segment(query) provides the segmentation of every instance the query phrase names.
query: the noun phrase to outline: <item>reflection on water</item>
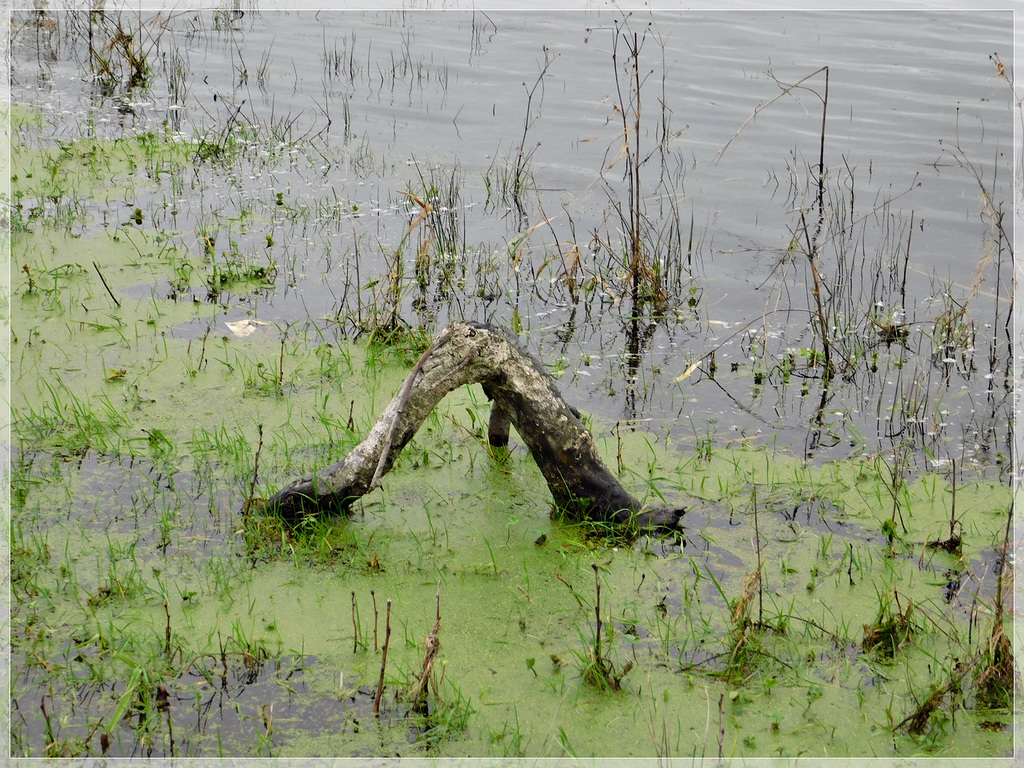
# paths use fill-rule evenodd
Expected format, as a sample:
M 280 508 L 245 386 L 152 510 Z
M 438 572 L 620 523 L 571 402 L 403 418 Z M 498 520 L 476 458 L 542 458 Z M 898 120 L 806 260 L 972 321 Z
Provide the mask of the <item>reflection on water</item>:
M 68 14 L 45 36 L 24 16 L 14 34 L 14 100 L 40 107 L 52 140 L 169 129 L 198 144 L 195 174 L 168 174 L 131 190 L 131 201 L 156 229 L 178 232 L 186 248 L 203 239 L 230 264 L 272 263 L 278 272 L 274 290 L 219 302 L 282 323 L 334 320 L 333 332 L 349 335 L 371 323 L 402 247 L 400 319 L 434 332 L 453 316 L 517 326 L 578 402 L 609 419 L 652 419 L 683 442 L 694 440 L 692 424 L 711 424 L 723 438 L 770 432 L 802 454 L 825 457 L 890 447 L 895 434 L 922 422 L 916 439 L 940 457 L 1006 449 L 997 423 L 1007 415 L 1008 244 L 998 239 L 979 184 L 997 207 L 1009 196 L 1010 95 L 992 53 L 1010 50 L 1009 27 L 1000 13 L 853 13 L 654 14 L 623 21 L 613 13 L 405 12 L 246 13 L 174 13 L 158 19 L 153 72 L 141 89 L 79 74 L 91 62 L 81 36 L 85 17 Z M 624 127 L 642 162 L 640 189 L 648 253 L 672 297 L 666 315 L 637 321 L 622 276 L 630 155 L 624 153 L 621 103 L 641 105 L 640 124 Z M 815 246 L 826 306 L 825 329 L 841 347 L 842 379 L 822 388 L 820 365 L 805 354 L 822 348 L 803 228 L 825 224 L 825 238 Z M 641 87 L 630 97 L 625 49 L 615 51 L 617 30 L 637 37 Z M 828 112 L 822 144 L 823 67 L 828 66 Z M 673 381 L 696 359 L 703 363 L 683 386 Z M 945 317 L 963 321 L 966 336 L 941 326 Z M 827 196 L 819 222 L 815 204 L 819 179 Z M 425 222 L 415 199 L 432 204 Z M 816 168 L 824 146 L 825 174 Z

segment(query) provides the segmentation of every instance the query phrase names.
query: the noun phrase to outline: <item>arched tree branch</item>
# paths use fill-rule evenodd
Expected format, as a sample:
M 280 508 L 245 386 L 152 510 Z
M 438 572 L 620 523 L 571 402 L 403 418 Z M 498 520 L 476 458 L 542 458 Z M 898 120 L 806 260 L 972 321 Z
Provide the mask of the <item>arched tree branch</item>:
M 342 509 L 377 486 L 428 415 L 446 394 L 466 384 L 480 383 L 493 404 L 488 435 L 492 445 L 507 444 L 510 425 L 515 427 L 543 474 L 558 508 L 570 517 L 625 525 L 639 529 L 675 529 L 683 509 L 647 509 L 625 490 L 599 457 L 591 434 L 582 423 L 577 412 L 566 403 L 540 365 L 505 332 L 485 325 L 457 321 L 448 327 L 419 360 L 400 389 L 363 441 L 344 458 L 335 464 L 291 483 L 264 503 L 290 521 L 328 509 Z

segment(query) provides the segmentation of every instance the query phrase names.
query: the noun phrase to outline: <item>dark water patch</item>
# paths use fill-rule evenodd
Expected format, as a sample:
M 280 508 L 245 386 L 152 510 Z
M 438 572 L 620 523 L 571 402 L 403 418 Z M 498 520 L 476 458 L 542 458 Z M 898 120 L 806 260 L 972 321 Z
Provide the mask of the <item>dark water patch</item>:
M 12 701 L 16 721 L 15 740 L 25 751 L 42 753 L 47 745 L 54 745 L 66 756 L 90 752 L 110 757 L 185 757 L 197 755 L 258 753 L 261 738 L 272 748 L 287 740 L 289 732 L 296 728 L 305 734 L 319 735 L 342 726 L 359 707 L 349 707 L 356 697 L 344 702 L 322 695 L 312 696 L 303 674 L 319 662 L 314 656 L 282 658 L 260 662 L 230 652 L 222 661 L 210 658 L 195 659 L 178 677 L 168 677 L 153 670 L 139 678 L 132 677 L 131 688 L 119 681 L 82 684 L 78 675 L 67 678 L 68 686 L 63 689 L 45 674 L 19 677 Z M 36 699 L 41 697 L 47 718 L 28 716 Z M 111 714 L 122 713 L 122 720 L 111 722 Z M 67 726 L 54 728 L 54 723 L 71 721 Z
M 22 527 L 57 523 L 66 528 L 107 534 L 117 540 L 128 539 L 140 560 L 186 558 L 198 564 L 230 541 L 230 518 L 218 515 L 228 498 L 224 491 L 211 491 L 202 471 L 194 466 L 184 470 L 183 465 L 198 463 L 179 456 L 156 459 L 134 456 L 109 456 L 90 451 L 73 462 L 57 460 L 49 453 L 25 454 L 18 459 L 25 467 L 47 462 L 59 474 L 46 482 L 67 488 L 60 506 L 34 507 L 32 491 L 25 491 L 22 504 L 34 514 L 20 516 Z

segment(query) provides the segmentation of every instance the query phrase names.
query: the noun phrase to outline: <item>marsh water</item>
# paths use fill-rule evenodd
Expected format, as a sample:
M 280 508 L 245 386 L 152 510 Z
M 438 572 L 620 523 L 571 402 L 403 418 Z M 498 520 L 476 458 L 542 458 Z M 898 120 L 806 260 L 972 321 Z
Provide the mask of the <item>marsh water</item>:
M 216 22 L 171 14 L 155 39 L 168 43 L 147 91 L 101 95 L 81 79 L 81 62 L 75 55 L 15 68 L 14 100 L 37 102 L 55 136 L 113 138 L 164 128 L 216 144 L 220 132 L 252 128 L 235 179 L 216 175 L 169 189 L 149 214 L 151 226 L 213 238 L 250 259 L 274 262 L 281 275 L 274 292 L 216 304 L 227 321 L 252 314 L 281 326 L 332 315 L 361 317 L 354 262 L 358 252 L 364 284 L 388 272 L 380 253 L 396 245 L 418 209 L 402 193 L 456 187 L 457 198 L 436 205 L 461 253 L 436 249 L 454 263 L 407 321 L 437 327 L 450 315 L 510 325 L 518 314 L 527 343 L 571 374 L 564 386 L 587 408 L 613 419 L 649 418 L 746 436 L 761 431 L 801 450 L 810 397 L 750 397 L 751 374 L 736 387 L 708 381 L 681 391 L 672 380 L 713 349 L 719 366 L 748 365 L 761 345 L 778 355 L 811 347 L 806 267 L 786 254 L 801 225 L 797 211 L 810 205 L 821 144 L 824 78 L 817 75 L 747 122 L 784 89 L 828 65 L 830 110 L 824 144 L 828 181 L 849 197 L 848 256 L 855 266 L 843 287 L 865 306 L 846 308 L 842 333 L 870 335 L 876 324 L 928 325 L 943 304 L 974 288 L 975 269 L 988 255 L 979 180 L 961 166 L 970 162 L 994 200 L 1007 199 L 1012 129 L 1007 94 L 992 57 L 1010 46 L 999 14 L 729 14 L 641 18 L 644 120 L 639 151 L 648 156 L 646 202 L 661 238 L 651 245 L 680 304 L 678 321 L 632 330 L 621 289 L 604 285 L 591 302 L 575 301 L 557 279 L 574 248 L 582 260 L 578 282 L 593 279 L 621 248 L 622 130 L 615 91 L 614 14 L 578 16 L 576 35 L 560 35 L 571 15 L 385 12 L 383 14 L 223 14 Z M 883 438 L 889 426 L 877 415 L 901 396 L 880 377 L 880 385 L 862 401 L 864 387 L 830 396 L 827 440 L 846 456 L 851 428 L 870 440 Z M 959 442 L 991 408 L 987 381 L 1006 379 L 1006 361 L 997 354 L 994 365 L 948 364 L 950 411 L 961 413 L 944 430 Z M 530 196 L 501 195 L 500 179 L 524 152 L 529 158 Z M 1005 304 L 979 316 L 979 345 L 999 344 L 1008 315 Z M 204 315 L 173 333 L 200 336 L 212 318 Z M 874 274 L 895 269 L 900 286 L 872 286 Z M 1007 292 L 987 276 L 987 293 Z M 281 244 L 268 253 L 266 236 Z
M 979 661 L 994 615 L 1010 497 L 1012 362 L 1012 97 L 1007 75 L 1013 28 L 1007 13 L 288 12 L 245 8 L 148 14 L 15 13 L 12 31 L 12 406 L 14 417 L 12 754 L 232 755 L 717 756 L 1008 755 L 1012 735 L 1007 708 L 977 706 L 981 693 L 949 694 L 918 729 L 910 714 L 950 680 L 964 689 L 963 659 Z M 481 392 L 461 393 L 420 433 L 409 457 L 353 515 L 306 531 L 273 531 L 242 509 L 247 494 L 279 486 L 346 453 L 373 422 L 429 339 L 460 317 L 511 328 L 587 417 L 608 462 L 644 498 L 670 497 L 693 507 L 677 542 L 612 543 L 551 519 L 546 488 L 520 447 L 499 467 L 477 443 L 488 409 Z M 440 584 L 442 663 L 426 712 L 395 695 L 415 674 Z M 381 719 L 373 715 L 387 598 L 402 626 Z M 595 632 L 604 632 L 622 677 L 607 691 L 586 682 Z M 866 644 L 873 619 L 914 628 L 881 660 Z M 595 571 L 604 585 L 604 630 L 593 623 Z

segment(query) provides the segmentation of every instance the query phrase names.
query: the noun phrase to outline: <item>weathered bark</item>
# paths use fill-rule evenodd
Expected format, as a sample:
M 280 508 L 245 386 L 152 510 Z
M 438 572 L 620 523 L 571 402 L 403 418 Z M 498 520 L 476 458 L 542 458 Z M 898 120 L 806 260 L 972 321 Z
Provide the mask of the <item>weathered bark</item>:
M 449 326 L 421 358 L 364 440 L 338 463 L 289 484 L 266 502 L 265 507 L 291 520 L 327 509 L 342 509 L 376 487 L 433 408 L 449 392 L 469 383 L 480 383 L 493 403 L 488 434 L 492 445 L 507 445 L 510 424 L 515 427 L 543 474 L 558 508 L 569 517 L 629 525 L 641 529 L 673 529 L 684 511 L 680 509 L 646 509 L 623 487 L 598 456 L 592 437 L 578 417 L 578 413 L 566 403 L 538 362 L 525 352 L 503 331 L 479 324 L 458 321 Z

